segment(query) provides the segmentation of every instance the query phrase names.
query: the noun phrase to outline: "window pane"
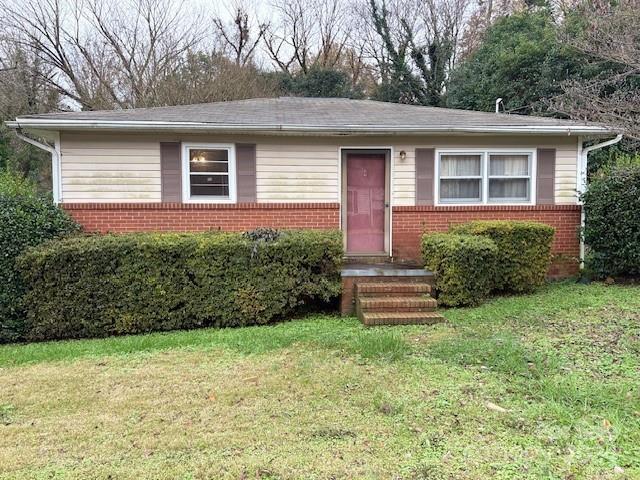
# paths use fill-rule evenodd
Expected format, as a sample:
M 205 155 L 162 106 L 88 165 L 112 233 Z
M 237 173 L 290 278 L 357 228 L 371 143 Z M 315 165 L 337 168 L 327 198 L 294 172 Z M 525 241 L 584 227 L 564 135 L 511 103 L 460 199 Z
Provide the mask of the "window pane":
M 477 179 L 458 180 L 444 179 L 440 181 L 440 199 L 444 200 L 477 201 L 481 201 L 481 180 Z
M 489 179 L 489 199 L 500 200 L 510 199 L 517 200 L 528 200 L 529 196 L 529 179 Z
M 529 155 L 494 155 L 490 155 L 489 171 L 490 176 L 529 176 Z
M 191 172 L 228 172 L 228 150 L 198 149 L 189 149 L 190 169 Z
M 440 165 L 440 176 L 481 176 L 481 155 L 442 155 Z
M 220 196 L 229 196 L 229 179 L 227 175 L 196 175 L 192 174 L 190 177 L 190 187 L 191 195 Z
M 207 196 L 224 197 L 228 197 L 229 193 L 228 186 L 191 186 L 191 196 Z

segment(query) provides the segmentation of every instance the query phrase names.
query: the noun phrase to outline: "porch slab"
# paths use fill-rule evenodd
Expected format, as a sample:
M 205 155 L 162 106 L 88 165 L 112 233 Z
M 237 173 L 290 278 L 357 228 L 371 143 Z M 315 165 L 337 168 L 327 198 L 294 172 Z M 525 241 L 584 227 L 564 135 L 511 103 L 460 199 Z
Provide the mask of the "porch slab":
M 387 264 L 348 264 L 343 267 L 341 273 L 341 277 L 426 277 L 433 276 L 432 272 L 419 267 L 403 266 L 389 263 Z

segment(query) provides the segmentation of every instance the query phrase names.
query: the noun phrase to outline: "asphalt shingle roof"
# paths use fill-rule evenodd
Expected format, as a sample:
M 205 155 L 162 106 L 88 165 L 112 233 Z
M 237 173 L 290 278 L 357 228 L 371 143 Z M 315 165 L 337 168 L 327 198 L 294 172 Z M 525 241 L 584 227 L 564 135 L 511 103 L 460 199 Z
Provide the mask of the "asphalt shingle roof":
M 597 125 L 545 117 L 514 115 L 399 104 L 373 101 L 331 98 L 275 97 L 213 103 L 121 110 L 70 112 L 30 115 L 18 118 L 16 122 L 35 120 L 106 122 L 184 122 L 215 125 L 289 127 L 312 128 L 316 127 L 341 129 L 347 127 L 386 129 L 421 128 L 438 128 L 535 127 L 595 127 Z

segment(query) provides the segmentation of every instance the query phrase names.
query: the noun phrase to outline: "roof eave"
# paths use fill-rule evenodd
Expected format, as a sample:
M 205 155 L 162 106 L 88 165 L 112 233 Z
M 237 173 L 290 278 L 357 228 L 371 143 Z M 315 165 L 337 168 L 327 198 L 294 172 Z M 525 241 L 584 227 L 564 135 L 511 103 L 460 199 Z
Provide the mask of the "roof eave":
M 62 120 L 56 119 L 19 118 L 12 122 L 6 122 L 7 127 L 14 128 L 57 130 L 91 130 L 168 131 L 213 131 L 225 133 L 248 133 L 263 134 L 308 133 L 341 135 L 360 134 L 377 134 L 382 135 L 456 133 L 474 133 L 543 134 L 591 135 L 616 133 L 613 129 L 599 126 L 586 125 L 564 126 L 549 125 L 473 126 L 457 126 L 445 125 L 434 127 L 427 127 L 411 125 L 397 126 L 346 125 L 338 127 L 334 125 L 274 125 L 218 124 L 198 122 L 132 121 Z

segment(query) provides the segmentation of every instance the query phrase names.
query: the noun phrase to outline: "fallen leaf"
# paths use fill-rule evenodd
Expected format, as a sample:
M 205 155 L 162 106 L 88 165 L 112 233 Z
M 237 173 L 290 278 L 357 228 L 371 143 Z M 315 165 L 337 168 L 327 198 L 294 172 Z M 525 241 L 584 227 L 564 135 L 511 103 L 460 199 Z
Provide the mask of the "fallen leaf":
M 494 411 L 501 413 L 507 413 L 510 411 L 498 405 L 491 402 L 486 402 L 486 407 L 491 410 Z

